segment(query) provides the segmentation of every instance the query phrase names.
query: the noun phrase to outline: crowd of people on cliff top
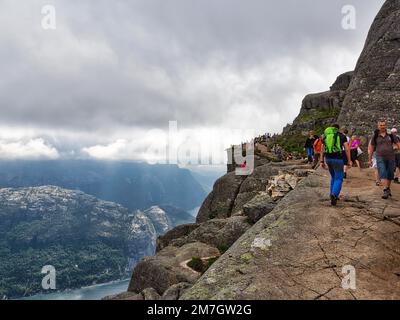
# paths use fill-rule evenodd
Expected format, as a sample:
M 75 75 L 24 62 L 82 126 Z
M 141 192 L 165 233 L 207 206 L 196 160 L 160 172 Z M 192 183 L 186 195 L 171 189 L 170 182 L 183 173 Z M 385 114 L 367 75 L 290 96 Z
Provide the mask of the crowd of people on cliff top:
M 330 194 L 331 204 L 335 207 L 339 199 L 343 183 L 347 176 L 348 170 L 354 166 L 361 170 L 360 158 L 365 152 L 362 148 L 363 143 L 361 138 L 355 135 L 350 137 L 347 129 L 340 130 L 339 125 L 336 125 L 326 128 L 323 135 L 319 137 L 311 131 L 304 145 L 308 158 L 308 162 L 317 167 L 319 162 L 324 169 L 328 169 L 331 175 Z M 394 128 L 388 131 L 386 121 L 382 120 L 378 122 L 377 128 L 369 138 L 368 143 L 368 166 L 374 168 L 375 172 L 376 185 L 379 186 L 383 185 L 383 199 L 388 199 L 392 197 L 391 186 L 392 182 L 400 184 L 400 137 L 396 128 Z

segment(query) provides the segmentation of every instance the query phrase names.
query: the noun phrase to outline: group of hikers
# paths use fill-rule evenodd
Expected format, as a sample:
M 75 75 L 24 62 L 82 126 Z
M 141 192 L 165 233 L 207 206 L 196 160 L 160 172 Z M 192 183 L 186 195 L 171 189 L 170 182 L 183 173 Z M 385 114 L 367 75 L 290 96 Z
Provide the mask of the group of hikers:
M 357 136 L 349 137 L 347 129 L 340 130 L 340 126 L 336 124 L 325 129 L 323 136 L 319 137 L 311 131 L 305 143 L 304 147 L 307 153 L 308 161 L 318 167 L 318 163 L 324 168 L 328 169 L 331 176 L 330 193 L 331 205 L 336 206 L 340 195 L 344 179 L 346 179 L 348 170 L 355 165 L 361 170 L 360 156 L 364 154 L 362 148 L 362 139 Z M 386 120 L 379 121 L 376 129 L 368 142 L 368 166 L 375 169 L 376 186 L 384 185 L 382 199 L 388 199 L 392 196 L 391 189 L 392 182 L 399 183 L 400 173 L 400 139 L 395 128 L 388 132 Z

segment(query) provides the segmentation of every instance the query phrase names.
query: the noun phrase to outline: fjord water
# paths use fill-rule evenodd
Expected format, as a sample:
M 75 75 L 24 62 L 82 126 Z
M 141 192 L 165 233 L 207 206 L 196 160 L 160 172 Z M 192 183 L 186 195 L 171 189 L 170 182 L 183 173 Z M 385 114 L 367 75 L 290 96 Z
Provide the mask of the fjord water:
M 130 279 L 125 279 L 127 280 L 115 281 L 113 282 L 86 287 L 74 290 L 70 290 L 62 292 L 57 292 L 46 294 L 40 294 L 25 298 L 22 300 L 100 300 L 106 296 L 118 294 L 127 291 Z

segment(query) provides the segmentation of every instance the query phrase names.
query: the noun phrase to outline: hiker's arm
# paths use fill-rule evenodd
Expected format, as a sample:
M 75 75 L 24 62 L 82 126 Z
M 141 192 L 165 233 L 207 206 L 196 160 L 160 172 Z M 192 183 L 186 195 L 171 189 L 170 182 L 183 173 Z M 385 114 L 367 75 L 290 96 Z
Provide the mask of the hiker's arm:
M 347 142 L 343 145 L 345 146 L 345 150 L 348 161 L 348 163 L 351 167 L 352 162 L 351 159 L 350 150 L 350 146 L 348 142 Z
M 374 148 L 372 144 L 372 141 L 371 141 L 368 146 L 368 150 L 369 160 L 370 164 L 372 161 L 373 154 L 374 152 Z
M 325 149 L 323 144 L 321 148 L 320 163 L 322 168 L 324 169 L 326 168 L 324 156 Z

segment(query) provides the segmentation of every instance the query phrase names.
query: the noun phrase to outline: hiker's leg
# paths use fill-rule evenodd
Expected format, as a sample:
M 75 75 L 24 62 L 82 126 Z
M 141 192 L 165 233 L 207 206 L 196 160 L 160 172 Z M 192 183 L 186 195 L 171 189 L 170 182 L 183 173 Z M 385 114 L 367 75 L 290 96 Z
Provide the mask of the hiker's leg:
M 386 188 L 388 183 L 388 177 L 387 173 L 385 160 L 383 158 L 377 157 L 376 161 L 377 163 L 377 168 L 378 174 L 381 180 L 383 186 Z
M 313 158 L 313 152 L 312 154 L 313 149 L 311 148 L 307 148 L 307 150 L 308 162 L 311 163 Z
M 392 187 L 391 186 L 391 184 L 394 179 L 394 172 L 396 168 L 395 167 L 395 161 L 393 160 L 388 160 L 386 166 L 387 164 L 388 178 L 388 188 Z
M 333 193 L 333 190 L 335 178 L 335 171 L 332 163 L 332 159 L 326 159 L 326 161 L 330 175 L 331 175 L 330 186 L 330 195 L 334 194 Z
M 315 153 L 314 156 L 314 167 L 316 167 L 319 163 L 320 158 L 320 154 L 319 153 Z
M 340 195 L 343 183 L 344 175 L 344 161 L 340 159 L 335 159 L 335 163 L 334 167 L 335 173 L 335 177 L 332 194 L 336 196 L 337 198 Z

